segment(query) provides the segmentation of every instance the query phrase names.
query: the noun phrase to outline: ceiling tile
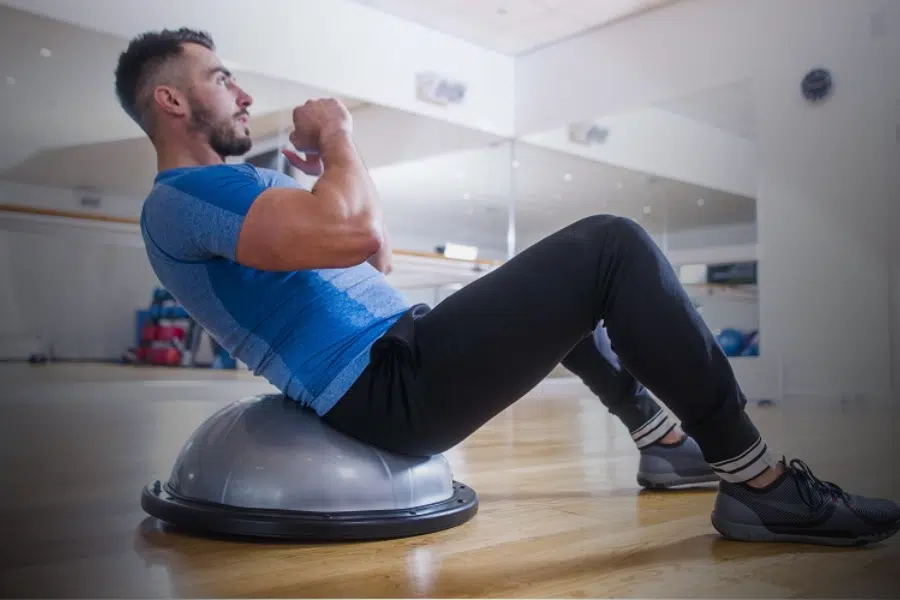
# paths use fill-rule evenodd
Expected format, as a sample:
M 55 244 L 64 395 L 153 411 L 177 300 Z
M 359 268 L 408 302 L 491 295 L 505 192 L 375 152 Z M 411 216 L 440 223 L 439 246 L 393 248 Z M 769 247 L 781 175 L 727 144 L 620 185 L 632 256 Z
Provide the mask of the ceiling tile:
M 584 23 L 567 15 L 556 12 L 548 12 L 535 19 L 522 23 L 513 31 L 520 44 L 521 51 L 527 51 L 539 46 L 554 42 L 580 32 L 584 29 Z
M 354 0 L 370 7 L 468 41 L 489 49 L 509 54 L 519 54 L 570 36 L 648 7 L 676 0 L 426 0 Z

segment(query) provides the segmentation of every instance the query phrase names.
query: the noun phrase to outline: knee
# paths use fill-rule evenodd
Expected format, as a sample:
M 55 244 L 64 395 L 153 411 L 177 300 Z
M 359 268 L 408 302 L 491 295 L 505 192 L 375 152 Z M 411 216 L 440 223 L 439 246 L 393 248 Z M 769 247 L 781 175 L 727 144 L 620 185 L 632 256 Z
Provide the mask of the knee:
M 597 214 L 580 219 L 571 226 L 574 230 L 592 239 L 602 236 L 603 238 L 625 242 L 645 242 L 651 239 L 648 234 L 639 223 L 629 218 L 616 215 L 602 214 Z

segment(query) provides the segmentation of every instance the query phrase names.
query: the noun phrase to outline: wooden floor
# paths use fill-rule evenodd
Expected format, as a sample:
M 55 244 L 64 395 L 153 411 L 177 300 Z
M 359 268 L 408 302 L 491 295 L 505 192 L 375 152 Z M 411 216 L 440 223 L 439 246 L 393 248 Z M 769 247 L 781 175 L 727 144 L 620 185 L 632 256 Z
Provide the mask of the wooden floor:
M 3 402 L 0 406 L 0 440 L 3 462 L 0 502 L 3 546 L 0 585 L 4 596 L 35 597 L 711 597 L 897 597 L 900 589 L 900 539 L 866 549 L 842 550 L 796 545 L 742 544 L 720 540 L 709 523 L 715 487 L 673 492 L 642 492 L 634 482 L 638 456 L 623 428 L 579 387 L 549 383 L 498 417 L 460 447 L 448 453 L 456 478 L 476 488 L 482 502 L 479 514 L 464 526 L 432 535 L 399 541 L 324 545 L 253 543 L 206 539 L 168 530 L 144 514 L 138 504 L 141 487 L 156 478 L 165 478 L 184 440 L 207 415 L 237 397 L 270 389 L 245 375 L 94 366 L 6 366 L 0 366 Z M 900 497 L 896 409 L 865 407 L 812 409 L 754 408 L 751 412 L 777 451 L 807 460 L 816 474 L 861 492 Z

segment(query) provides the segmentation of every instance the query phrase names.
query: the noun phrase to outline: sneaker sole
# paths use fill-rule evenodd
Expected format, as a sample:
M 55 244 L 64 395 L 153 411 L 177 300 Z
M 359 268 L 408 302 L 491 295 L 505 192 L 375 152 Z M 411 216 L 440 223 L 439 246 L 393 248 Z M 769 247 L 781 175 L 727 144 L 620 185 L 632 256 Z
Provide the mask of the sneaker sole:
M 689 485 L 693 485 L 707 483 L 717 483 L 721 480 L 715 473 L 691 476 L 684 476 L 673 473 L 662 474 L 640 473 L 637 477 L 637 481 L 640 486 L 649 489 L 665 489 Z
M 763 526 L 720 521 L 714 511 L 712 517 L 712 525 L 724 538 L 735 541 L 752 542 L 769 542 L 798 543 L 845 547 L 855 547 L 864 546 L 880 542 L 893 536 L 900 531 L 900 523 L 895 524 L 890 530 L 876 534 L 851 538 L 795 534 L 786 534 L 774 532 Z

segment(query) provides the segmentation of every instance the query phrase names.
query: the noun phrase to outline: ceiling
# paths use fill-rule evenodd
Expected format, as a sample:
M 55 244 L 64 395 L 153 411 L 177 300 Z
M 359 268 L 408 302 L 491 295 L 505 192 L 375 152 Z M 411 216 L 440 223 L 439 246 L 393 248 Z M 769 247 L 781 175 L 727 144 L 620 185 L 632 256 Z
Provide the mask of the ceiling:
M 506 246 L 510 199 L 515 203 L 517 247 L 522 248 L 581 218 L 600 213 L 610 213 L 629 217 L 639 222 L 654 235 L 661 236 L 726 225 L 753 225 L 756 221 L 756 203 L 753 199 L 661 178 L 518 142 L 514 146 L 507 142 L 490 148 L 456 153 L 375 169 L 373 175 L 385 206 L 386 219 L 391 229 L 408 232 L 440 242 L 451 241 L 500 251 L 500 257 Z M 484 256 L 495 259 L 497 252 Z
M 0 6 L 0 104 L 8 118 L 0 120 L 0 131 L 6 146 L 20 146 L 27 149 L 26 155 L 35 150 L 142 137 L 142 132 L 122 111 L 115 98 L 113 73 L 119 55 L 128 41 L 28 13 Z M 253 115 L 260 115 L 295 105 L 320 94 L 318 90 L 294 82 L 238 71 L 237 76 L 254 97 Z M 360 103 L 344 98 L 352 106 Z
M 405 20 L 414 22 L 507 55 L 518 55 L 584 32 L 678 0 L 353 0 L 356 2 Z
M 749 140 L 755 139 L 755 106 L 754 91 L 751 80 L 743 80 L 723 86 L 701 91 L 684 97 L 674 98 L 664 102 L 656 103 L 656 107 L 669 112 L 722 130 Z
M 142 135 L 137 137 L 55 147 L 37 151 L 23 160 L 0 172 L 0 179 L 19 183 L 64 188 L 88 189 L 112 195 L 139 198 L 149 193 L 156 171 L 156 153 L 147 138 Z M 370 169 L 465 148 L 480 148 L 495 140 L 494 136 L 456 126 L 448 123 L 390 109 L 346 100 L 353 114 L 356 145 Z M 284 109 L 257 115 L 251 118 L 250 125 L 255 143 L 249 154 L 255 154 L 286 143 L 286 132 L 290 126 L 291 110 Z M 391 136 L 391 144 L 384 144 L 385 136 Z
M 4 141 L 0 157 L 0 178 L 18 182 L 61 187 L 93 188 L 117 195 L 145 195 L 155 172 L 155 159 L 152 147 L 140 129 L 124 113 L 115 99 L 113 73 L 119 55 L 128 41 L 13 9 L 0 6 L 0 104 L 8 118 L 0 120 L 0 135 Z M 343 101 L 354 114 L 357 142 L 369 165 L 375 166 L 463 148 L 481 147 L 496 137 L 436 120 L 343 97 Z M 291 126 L 291 109 L 313 97 L 332 95 L 292 81 L 236 70 L 238 81 L 254 97 L 250 125 L 256 140 L 264 140 Z
M 379 185 L 392 229 L 410 240 L 409 249 L 428 249 L 449 240 L 489 248 L 505 250 L 510 198 L 514 198 L 519 249 L 579 218 L 601 211 L 634 217 L 653 232 L 670 232 L 728 223 L 755 222 L 754 201 L 669 180 L 652 181 L 644 174 L 520 143 L 514 147 L 518 168 L 513 168 L 513 145 L 454 125 L 344 98 L 354 113 L 358 146 Z M 0 6 L 0 102 L 7 117 L 0 121 L 4 152 L 0 157 L 0 179 L 65 188 L 92 188 L 116 195 L 142 197 L 156 169 L 152 147 L 116 104 L 111 74 L 124 40 Z M 469 35 L 519 53 L 556 37 L 582 30 L 660 3 L 611 0 L 507 0 L 507 15 L 497 18 L 485 12 L 499 7 L 474 0 L 415 0 L 408 2 L 368 2 L 387 10 L 418 10 L 427 4 L 431 20 L 452 12 L 458 18 L 445 23 L 482 22 Z M 296 83 L 238 71 L 239 80 L 255 97 L 251 124 L 256 138 L 264 141 L 289 124 L 290 108 L 320 94 L 317 90 Z M 752 133 L 752 119 L 748 115 L 746 87 L 737 87 L 662 104 L 662 108 L 745 135 Z

